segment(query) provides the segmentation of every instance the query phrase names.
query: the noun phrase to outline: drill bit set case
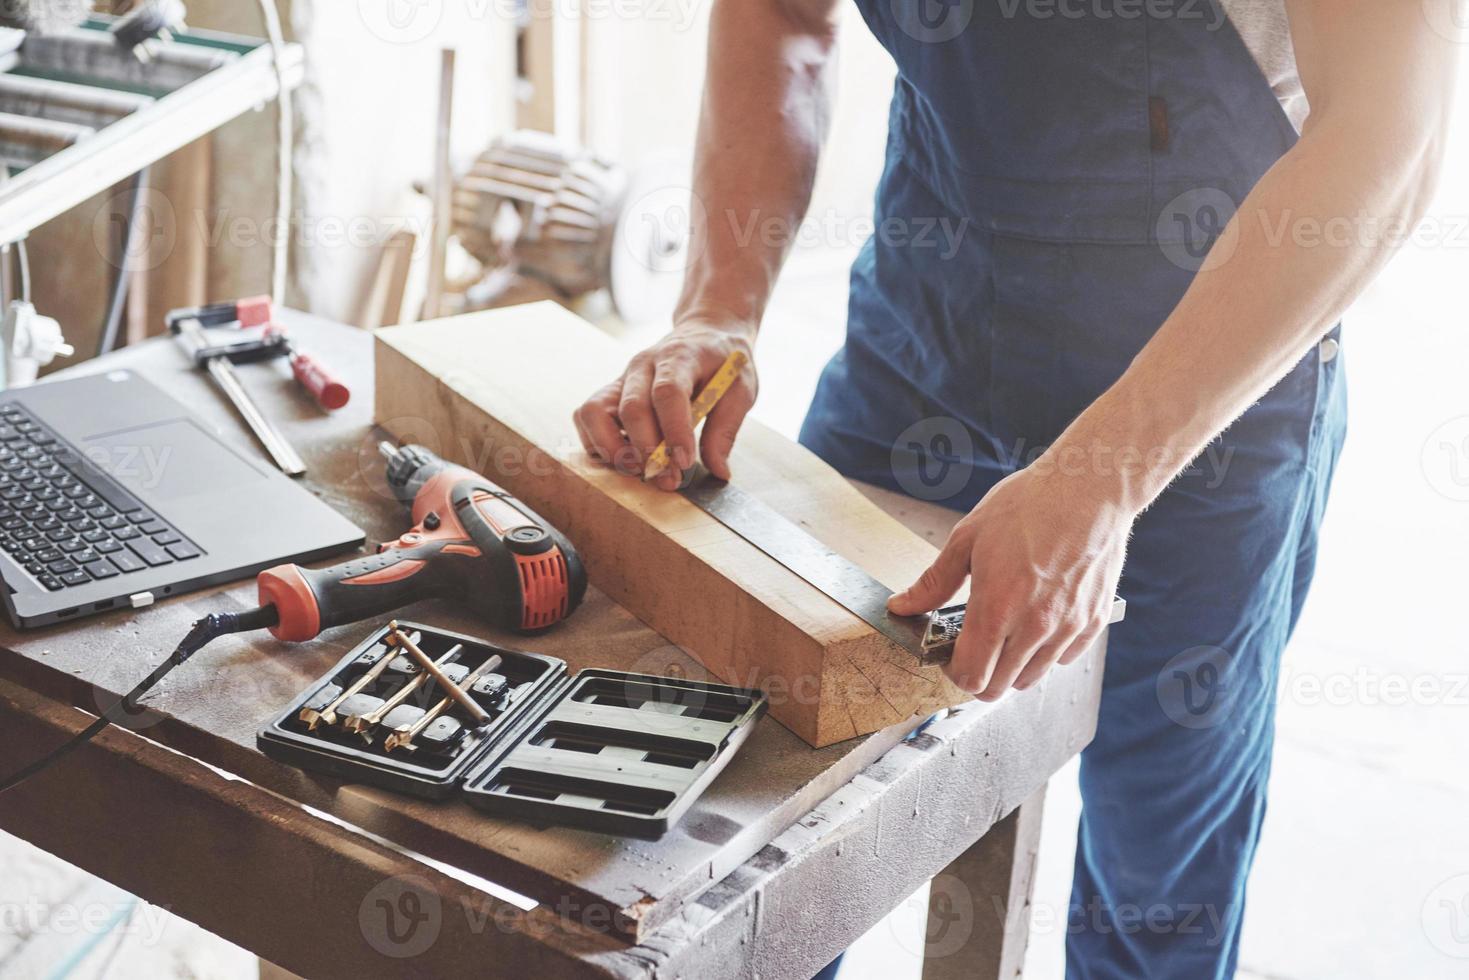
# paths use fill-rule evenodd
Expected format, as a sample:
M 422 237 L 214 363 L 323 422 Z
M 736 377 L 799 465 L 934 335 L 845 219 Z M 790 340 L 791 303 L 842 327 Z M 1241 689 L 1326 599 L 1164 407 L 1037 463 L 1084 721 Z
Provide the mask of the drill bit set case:
M 390 645 L 388 625 L 372 633 L 259 733 L 257 744 L 266 755 L 299 767 L 438 801 L 458 794 L 481 810 L 538 824 L 570 826 L 654 840 L 675 824 L 744 743 L 768 705 L 764 692 L 683 679 L 590 668 L 569 675 L 565 660 L 502 647 L 471 637 L 405 621 L 399 629 L 489 716 L 479 723 L 400 647 Z

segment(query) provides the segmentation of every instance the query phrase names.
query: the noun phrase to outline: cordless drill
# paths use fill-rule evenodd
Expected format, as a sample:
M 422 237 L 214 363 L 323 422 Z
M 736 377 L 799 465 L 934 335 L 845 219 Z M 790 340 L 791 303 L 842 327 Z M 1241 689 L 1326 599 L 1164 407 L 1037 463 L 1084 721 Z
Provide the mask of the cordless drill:
M 584 598 L 587 576 L 569 542 L 538 515 L 501 488 L 465 467 L 449 464 L 419 445 L 395 448 L 385 442 L 379 447 L 388 461 L 387 482 L 399 501 L 410 507 L 414 526 L 394 541 L 382 543 L 375 554 L 322 569 L 307 569 L 290 563 L 265 570 L 257 578 L 260 606 L 245 611 L 212 613 L 199 619 L 170 655 L 119 702 L 54 751 L 0 781 L 0 794 L 29 779 L 136 709 L 139 699 L 210 641 L 222 635 L 266 628 L 283 641 L 307 641 L 328 628 L 388 613 L 416 600 L 437 597 L 458 599 L 494 625 L 522 632 L 538 632 L 566 618 Z
M 281 640 L 305 641 L 328 628 L 385 614 L 422 598 L 455 597 L 486 620 L 502 628 L 532 633 L 552 626 L 570 614 L 584 597 L 587 579 L 579 558 L 564 537 L 525 505 L 492 482 L 466 468 L 446 462 L 419 445 L 396 448 L 385 442 L 378 447 L 388 461 L 386 481 L 400 502 L 410 507 L 414 526 L 394 541 L 382 543 L 375 554 L 322 569 L 307 569 L 290 563 L 263 571 L 257 579 L 260 605 L 274 607 L 278 619 L 270 631 Z

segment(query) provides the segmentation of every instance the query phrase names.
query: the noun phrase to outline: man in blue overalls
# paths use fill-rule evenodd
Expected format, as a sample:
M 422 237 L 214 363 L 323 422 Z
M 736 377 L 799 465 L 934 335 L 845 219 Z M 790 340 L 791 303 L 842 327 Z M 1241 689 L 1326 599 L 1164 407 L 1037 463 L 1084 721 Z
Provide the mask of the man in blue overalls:
M 964 688 L 990 701 L 1079 656 L 1102 630 L 1114 592 L 1129 600 L 1128 618 L 1111 633 L 1099 732 L 1081 760 L 1084 804 L 1068 930 L 1068 975 L 1101 978 L 1226 978 L 1234 973 L 1247 875 L 1264 815 L 1279 660 L 1311 580 L 1317 532 L 1346 422 L 1338 319 L 1421 215 L 1436 176 L 1454 67 L 1453 0 L 857 0 L 865 21 L 898 63 L 886 167 L 877 195 L 877 230 L 852 268 L 847 343 L 826 368 L 800 438 L 844 474 L 967 510 L 934 566 L 890 604 L 901 615 L 935 609 L 970 580 L 969 616 L 948 672 Z M 689 398 L 733 349 L 750 348 L 785 251 L 806 209 L 827 117 L 837 0 L 726 0 L 715 5 L 696 162 L 693 254 L 674 329 L 576 413 L 586 450 L 631 473 L 664 437 L 679 469 L 696 459 Z M 710 416 L 696 449 L 715 475 L 728 476 L 728 453 L 757 389 L 752 368 Z

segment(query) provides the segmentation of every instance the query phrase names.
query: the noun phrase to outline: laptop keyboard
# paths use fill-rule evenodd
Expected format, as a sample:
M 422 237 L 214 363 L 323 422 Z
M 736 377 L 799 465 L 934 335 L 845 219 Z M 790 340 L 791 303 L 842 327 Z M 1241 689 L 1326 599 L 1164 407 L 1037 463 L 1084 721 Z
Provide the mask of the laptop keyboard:
M 53 591 L 197 558 L 201 551 L 116 482 L 96 468 L 19 405 L 0 405 L 0 547 L 47 589 Z

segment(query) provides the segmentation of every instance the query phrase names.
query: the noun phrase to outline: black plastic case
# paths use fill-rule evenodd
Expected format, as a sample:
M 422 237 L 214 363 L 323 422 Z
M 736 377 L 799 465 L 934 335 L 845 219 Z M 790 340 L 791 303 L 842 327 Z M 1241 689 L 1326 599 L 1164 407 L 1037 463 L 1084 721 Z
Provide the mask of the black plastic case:
M 452 666 L 463 675 L 497 653 L 504 661 L 493 673 L 505 676 L 509 686 L 502 697 L 474 695 L 492 718 L 476 729 L 458 706 L 441 717 L 454 717 L 463 729 L 451 743 L 420 742 L 415 750 L 385 751 L 381 731 L 371 744 L 360 735 L 327 726 L 312 733 L 298 715 L 308 703 L 348 686 L 387 654 L 385 625 L 357 646 L 258 735 L 258 746 L 270 757 L 305 768 L 438 801 L 459 793 L 474 807 L 538 824 L 571 826 L 654 840 L 676 823 L 741 746 L 768 705 L 763 692 L 689 680 L 590 668 L 568 677 L 565 661 L 403 621 L 399 627 L 436 661 L 457 644 L 462 648 Z M 391 691 L 419 671 L 416 664 L 400 653 L 366 693 Z M 444 694 L 437 684 L 430 683 L 403 703 L 421 711 L 437 703 Z

